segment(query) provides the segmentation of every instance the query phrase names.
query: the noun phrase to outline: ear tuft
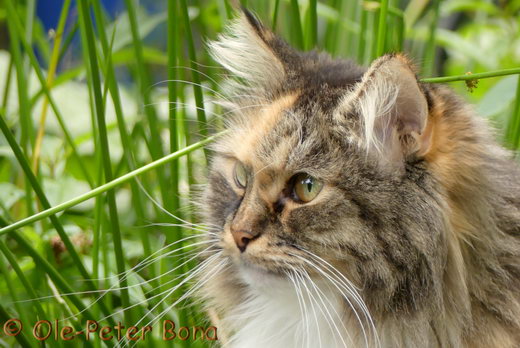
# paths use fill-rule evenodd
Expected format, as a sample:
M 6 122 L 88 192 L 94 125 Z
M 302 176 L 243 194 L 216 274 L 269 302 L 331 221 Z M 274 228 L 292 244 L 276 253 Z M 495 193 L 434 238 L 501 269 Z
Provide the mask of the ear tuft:
M 352 93 L 346 96 L 344 101 L 359 114 L 362 122 L 362 142 L 368 152 L 374 152 L 379 155 L 383 161 L 391 165 L 402 167 L 406 158 L 412 155 L 423 154 L 428 150 L 430 133 L 425 131 L 428 117 L 428 107 L 427 100 L 418 83 L 415 75 L 414 68 L 406 57 L 402 55 L 389 54 L 374 61 Z
M 284 65 L 270 45 L 275 40 L 275 36 L 270 30 L 266 29 L 263 25 L 252 13 L 244 8 L 238 18 L 230 25 L 227 28 L 224 35 L 219 35 L 218 40 L 209 43 L 210 52 L 215 60 L 240 80 L 240 84 L 245 88 L 253 88 L 265 94 L 270 90 L 279 88 L 285 78 L 285 72 Z
M 241 9 L 242 12 L 245 17 L 250 25 L 254 28 L 258 35 L 262 37 L 265 41 L 264 34 L 268 32 L 261 22 L 260 21 L 253 13 L 242 6 Z

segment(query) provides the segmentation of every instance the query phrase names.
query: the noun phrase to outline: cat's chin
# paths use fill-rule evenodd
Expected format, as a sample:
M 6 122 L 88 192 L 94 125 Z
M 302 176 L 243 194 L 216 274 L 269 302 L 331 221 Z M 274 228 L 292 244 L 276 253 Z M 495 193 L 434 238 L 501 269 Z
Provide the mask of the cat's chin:
M 264 268 L 254 265 L 247 263 L 243 263 L 238 266 L 238 272 L 241 279 L 245 284 L 254 289 L 263 290 L 269 290 L 284 289 L 291 286 L 290 281 L 285 277 L 278 273 L 270 271 Z

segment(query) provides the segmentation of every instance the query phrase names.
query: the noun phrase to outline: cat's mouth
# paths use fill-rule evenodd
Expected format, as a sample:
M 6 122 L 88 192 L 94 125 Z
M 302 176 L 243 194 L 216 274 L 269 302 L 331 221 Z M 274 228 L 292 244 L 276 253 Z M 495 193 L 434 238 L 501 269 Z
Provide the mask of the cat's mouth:
M 295 269 L 302 268 L 303 264 L 296 258 L 290 256 L 291 253 L 298 253 L 298 250 L 290 248 L 286 245 L 282 245 L 266 238 L 266 236 L 262 236 L 253 242 L 244 250 L 240 250 L 236 245 L 230 232 L 226 231 L 222 240 L 225 252 L 235 266 L 242 279 L 249 284 L 251 283 L 258 284 L 258 282 L 269 282 L 273 280 L 282 280 L 287 281 L 289 273 L 294 273 Z

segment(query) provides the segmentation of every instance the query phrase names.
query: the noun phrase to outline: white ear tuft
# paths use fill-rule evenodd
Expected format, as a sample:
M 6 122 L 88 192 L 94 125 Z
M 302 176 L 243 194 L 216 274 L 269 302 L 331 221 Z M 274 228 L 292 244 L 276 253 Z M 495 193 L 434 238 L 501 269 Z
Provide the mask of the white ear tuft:
M 385 80 L 381 80 L 374 84 L 362 92 L 364 93 L 359 99 L 356 104 L 359 113 L 362 117 L 364 138 L 367 151 L 372 148 L 381 153 L 395 140 L 395 132 L 392 132 L 391 123 L 399 91 L 398 86 L 395 86 Z
M 285 78 L 285 70 L 281 61 L 276 55 L 269 43 L 275 38 L 273 33 L 266 29 L 248 12 L 243 12 L 227 29 L 225 34 L 219 36 L 218 40 L 209 43 L 209 47 L 213 58 L 236 77 L 241 79 L 241 83 L 253 88 L 259 88 L 265 91 L 278 88 Z
M 388 55 L 380 58 L 374 62 L 354 89 L 354 91 L 346 96 L 341 105 L 351 110 L 355 110 L 361 119 L 362 127 L 361 142 L 368 152 L 378 154 L 384 162 L 402 167 L 405 158 L 412 154 L 425 153 L 429 144 L 429 134 L 425 132 L 428 115 L 428 106 L 426 98 L 419 86 L 414 73 L 405 57 L 398 55 Z

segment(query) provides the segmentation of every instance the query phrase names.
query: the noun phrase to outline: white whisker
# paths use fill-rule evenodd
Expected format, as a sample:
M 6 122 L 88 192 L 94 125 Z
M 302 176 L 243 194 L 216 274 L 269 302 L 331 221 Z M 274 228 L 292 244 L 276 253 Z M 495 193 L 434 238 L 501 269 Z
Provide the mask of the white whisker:
M 336 277 L 340 278 L 340 282 L 346 283 L 351 290 L 351 294 L 359 305 L 360 306 L 365 317 L 372 329 L 374 336 L 375 341 L 377 346 L 380 346 L 380 342 L 375 325 L 368 309 L 366 305 L 361 297 L 357 291 L 358 289 L 346 277 L 328 262 L 322 258 L 307 250 L 302 249 L 302 251 L 306 252 L 312 257 L 316 259 L 330 269 L 335 273 Z
M 366 346 L 368 346 L 368 337 L 361 318 L 357 312 L 355 307 L 351 302 L 350 298 L 353 294 L 352 290 L 349 285 L 345 283 L 333 278 L 323 270 L 315 265 L 310 261 L 298 255 L 292 255 L 297 257 L 312 267 L 333 284 L 342 295 L 342 296 L 349 305 L 357 319 L 362 331 Z M 369 314 L 362 310 L 368 322 L 368 319 Z M 357 299 L 353 299 L 357 304 L 361 306 L 361 305 Z M 343 292 L 347 290 L 347 294 Z M 370 327 L 374 329 L 375 331 L 375 327 Z M 373 334 L 377 335 L 376 333 Z
M 184 294 L 178 299 L 166 308 L 166 309 L 145 325 L 146 326 L 152 326 L 162 317 L 179 303 L 189 296 L 195 291 L 206 283 L 220 271 L 227 261 L 223 259 L 220 263 L 213 267 L 212 272 L 208 272 L 212 275 L 203 281 L 204 282 L 199 281 L 188 291 Z M 176 291 L 180 286 L 188 281 L 199 273 L 206 268 L 209 263 L 209 258 L 207 263 L 201 267 L 197 267 L 197 270 L 191 273 L 185 280 L 171 290 L 169 293 L 160 303 L 163 301 Z M 145 316 L 138 321 L 134 326 L 138 326 L 142 322 L 146 316 Z M 152 313 L 157 308 L 158 304 L 148 311 L 148 313 Z M 122 346 L 126 346 L 129 342 L 128 341 Z M 214 254 L 215 257 L 219 256 L 218 254 Z M 118 342 L 121 343 L 121 341 Z
M 164 80 L 153 84 L 151 87 L 154 87 L 160 84 L 171 82 L 174 82 L 187 84 L 195 86 L 197 86 L 213 93 L 220 98 L 224 99 L 222 100 L 226 100 L 229 99 L 217 91 L 209 87 L 204 85 L 201 83 L 199 84 L 192 81 L 179 79 L 167 79 L 169 80 Z

